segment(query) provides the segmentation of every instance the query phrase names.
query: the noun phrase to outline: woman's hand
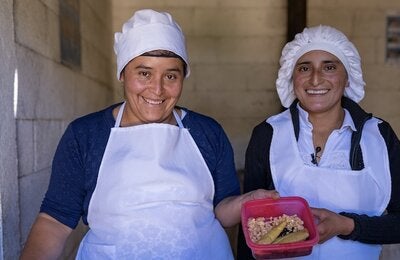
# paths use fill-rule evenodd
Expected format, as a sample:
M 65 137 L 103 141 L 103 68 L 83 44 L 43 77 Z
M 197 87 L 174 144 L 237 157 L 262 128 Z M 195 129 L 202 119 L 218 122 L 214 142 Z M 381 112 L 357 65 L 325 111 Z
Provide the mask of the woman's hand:
M 242 204 L 247 201 L 251 200 L 258 199 L 270 198 L 277 199 L 280 197 L 278 192 L 275 190 L 270 190 L 259 189 L 243 194 L 242 196 Z
M 350 218 L 341 215 L 333 212 L 326 209 L 311 208 L 312 213 L 318 220 L 317 228 L 319 235 L 319 243 L 321 244 L 335 236 L 340 235 L 349 235 L 354 229 L 354 220 Z
M 276 199 L 279 198 L 279 193 L 274 190 L 269 190 L 259 189 L 237 196 L 232 196 L 224 199 L 216 206 L 215 211 L 216 218 L 218 219 L 223 227 L 231 227 L 239 223 L 240 223 L 241 214 L 241 210 L 243 203 L 250 200 L 266 198 L 272 198 Z

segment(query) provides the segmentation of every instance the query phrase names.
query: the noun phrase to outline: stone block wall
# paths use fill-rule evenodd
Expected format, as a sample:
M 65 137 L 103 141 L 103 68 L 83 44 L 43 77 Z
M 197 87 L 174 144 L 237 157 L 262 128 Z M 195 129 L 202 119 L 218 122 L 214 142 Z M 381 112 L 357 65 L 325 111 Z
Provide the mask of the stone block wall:
M 74 2 L 78 7 L 78 28 L 80 35 L 80 64 L 73 66 L 66 65 L 61 59 L 60 38 L 60 3 L 65 0 L 36 0 L 32 1 L 14 0 L 12 10 L 14 25 L 15 70 L 14 95 L 16 138 L 16 151 L 18 171 L 13 178 L 7 177 L 1 181 L 19 188 L 15 189 L 15 201 L 19 201 L 5 214 L 13 216 L 17 225 L 13 230 L 5 229 L 4 236 L 8 238 L 14 238 L 14 246 L 5 248 L 5 259 L 17 259 L 20 249 L 25 242 L 33 222 L 38 213 L 40 205 L 48 184 L 54 152 L 61 136 L 69 122 L 77 117 L 104 107 L 112 103 L 113 99 L 112 74 L 113 60 L 112 56 L 111 9 L 110 1 L 83 0 Z M 67 259 L 73 256 L 77 244 L 86 229 L 80 225 L 73 233 L 67 244 L 63 257 Z M 9 209 L 8 202 L 3 200 L 2 207 Z M 3 227 L 11 224 L 4 220 Z
M 17 259 L 17 253 L 19 249 L 19 236 L 10 235 L 17 231 L 19 226 L 18 217 L 19 213 L 17 205 L 18 203 L 18 182 L 16 140 L 16 129 L 14 117 L 14 108 L 13 104 L 15 65 L 16 65 L 14 39 L 13 4 L 13 0 L 5 0 L 0 2 L 0 59 L 1 63 L 0 68 L 0 159 L 0 259 Z

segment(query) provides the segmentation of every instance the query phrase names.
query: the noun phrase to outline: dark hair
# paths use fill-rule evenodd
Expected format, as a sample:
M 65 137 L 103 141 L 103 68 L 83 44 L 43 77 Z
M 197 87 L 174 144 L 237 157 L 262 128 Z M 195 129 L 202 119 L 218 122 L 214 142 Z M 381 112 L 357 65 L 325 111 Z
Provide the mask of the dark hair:
M 187 65 L 185 61 L 178 55 L 171 51 L 165 50 L 155 50 L 147 52 L 146 52 L 140 55 L 141 56 L 161 57 L 179 58 L 182 62 L 183 64 L 184 74 L 186 77 L 187 71 Z

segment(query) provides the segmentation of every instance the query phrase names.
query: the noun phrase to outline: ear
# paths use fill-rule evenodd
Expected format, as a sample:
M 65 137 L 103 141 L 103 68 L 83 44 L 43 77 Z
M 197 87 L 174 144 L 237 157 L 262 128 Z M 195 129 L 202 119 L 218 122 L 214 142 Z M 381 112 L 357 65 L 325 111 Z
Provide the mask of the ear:
M 348 79 L 345 86 L 345 88 L 349 87 L 350 83 Z
M 124 70 L 122 70 L 120 74 L 120 81 L 123 82 L 124 82 Z

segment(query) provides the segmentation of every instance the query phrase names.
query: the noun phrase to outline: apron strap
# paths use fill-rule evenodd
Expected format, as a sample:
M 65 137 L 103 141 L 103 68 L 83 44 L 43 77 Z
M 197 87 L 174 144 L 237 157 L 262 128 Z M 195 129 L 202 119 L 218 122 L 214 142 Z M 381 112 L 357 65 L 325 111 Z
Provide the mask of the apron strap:
M 175 119 L 179 127 L 180 128 L 184 128 L 182 121 L 179 115 L 178 114 L 175 110 L 174 108 L 173 112 Z
M 123 103 L 120 108 L 118 113 L 114 127 L 118 128 L 119 126 L 120 128 L 120 125 L 122 118 L 123 113 L 126 102 L 123 102 Z

